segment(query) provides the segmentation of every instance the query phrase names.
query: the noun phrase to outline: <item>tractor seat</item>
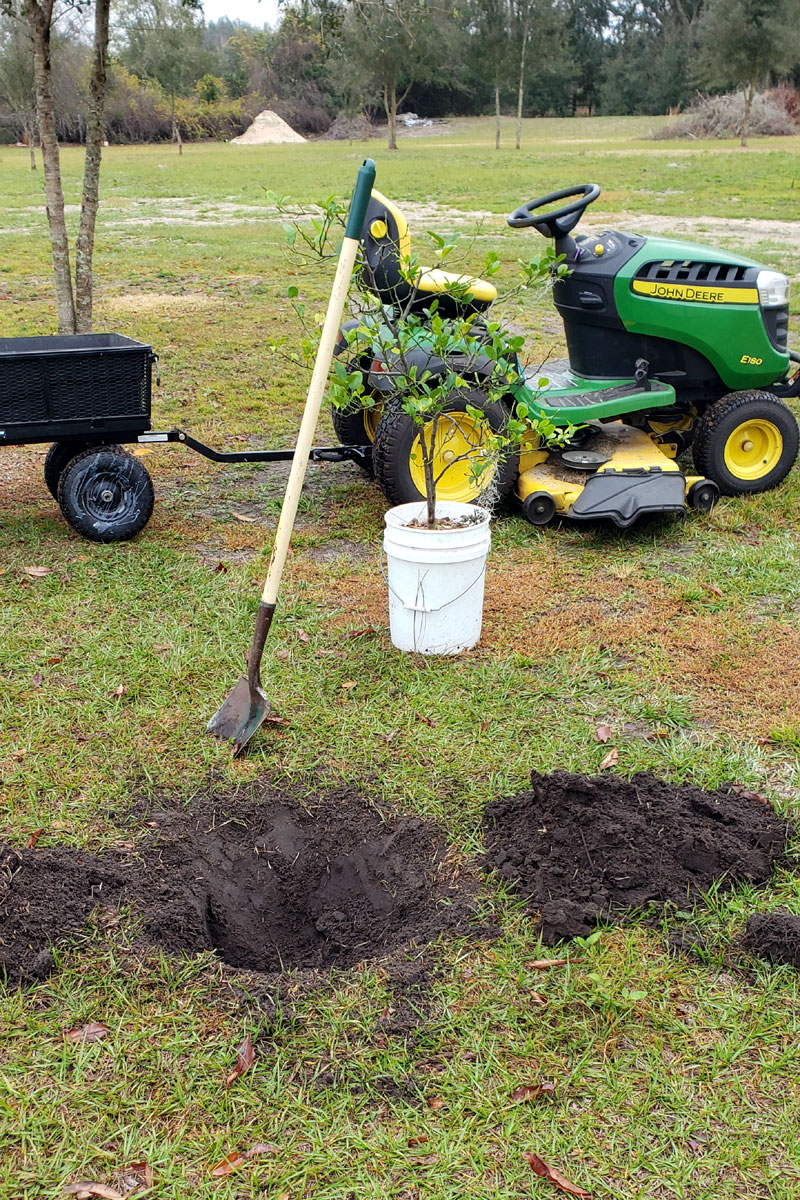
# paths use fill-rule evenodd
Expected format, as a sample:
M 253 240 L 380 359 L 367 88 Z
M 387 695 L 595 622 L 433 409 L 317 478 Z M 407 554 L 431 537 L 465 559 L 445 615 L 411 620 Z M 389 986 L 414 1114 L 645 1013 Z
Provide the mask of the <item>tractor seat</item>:
M 446 318 L 485 311 L 497 297 L 497 289 L 490 283 L 475 277 L 450 272 L 439 268 L 413 267 L 413 276 L 409 276 L 408 267 L 411 251 L 411 240 L 407 221 L 401 211 L 378 191 L 373 190 L 362 229 L 363 263 L 361 270 L 361 283 L 385 304 L 418 311 L 430 306 L 435 298 L 438 302 L 438 312 Z

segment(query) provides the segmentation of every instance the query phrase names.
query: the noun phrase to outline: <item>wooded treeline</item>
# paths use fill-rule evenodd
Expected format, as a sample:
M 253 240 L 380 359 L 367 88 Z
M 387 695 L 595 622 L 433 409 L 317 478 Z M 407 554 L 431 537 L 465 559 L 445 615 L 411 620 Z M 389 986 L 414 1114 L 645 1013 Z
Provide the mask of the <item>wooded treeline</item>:
M 696 92 L 787 81 L 800 84 L 800 47 L 795 46 L 800 4 L 794 0 L 463 0 L 286 0 L 275 29 L 260 29 L 227 19 L 207 23 L 201 12 L 177 0 L 113 0 L 104 129 L 110 142 L 159 141 L 179 134 L 183 139 L 235 137 L 261 108 L 271 107 L 304 134 L 324 133 L 338 114 L 363 112 L 382 121 L 404 110 L 432 117 L 494 112 L 566 116 L 578 113 L 659 114 L 685 106 Z M 68 5 L 53 27 L 52 60 L 58 138 L 63 141 L 85 141 L 93 47 L 84 3 Z M 30 40 L 25 23 L 7 15 L 0 18 L 0 139 L 29 139 L 34 126 L 33 71 Z M 757 62 L 741 62 L 742 54 L 724 46 L 724 32 L 733 30 L 744 42 L 762 47 Z

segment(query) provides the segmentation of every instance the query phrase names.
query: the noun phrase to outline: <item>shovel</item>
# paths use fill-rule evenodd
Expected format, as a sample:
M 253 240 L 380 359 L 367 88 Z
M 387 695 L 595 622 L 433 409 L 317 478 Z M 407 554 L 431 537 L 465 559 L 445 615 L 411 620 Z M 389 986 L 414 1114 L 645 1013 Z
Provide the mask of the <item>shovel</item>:
M 367 157 L 359 170 L 349 209 L 346 227 L 333 284 L 277 528 L 266 580 L 260 602 L 252 641 L 247 658 L 247 676 L 242 676 L 208 724 L 208 731 L 234 744 L 234 757 L 238 756 L 269 714 L 270 706 L 260 679 L 260 666 L 266 638 L 275 612 L 278 592 L 327 379 L 368 204 L 376 173 L 375 162 Z

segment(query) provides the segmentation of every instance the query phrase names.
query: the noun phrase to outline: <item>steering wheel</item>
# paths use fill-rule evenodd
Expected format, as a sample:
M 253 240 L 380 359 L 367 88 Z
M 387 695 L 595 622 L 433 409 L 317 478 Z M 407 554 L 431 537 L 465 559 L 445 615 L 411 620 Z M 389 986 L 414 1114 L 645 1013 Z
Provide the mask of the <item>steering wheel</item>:
M 513 228 L 533 227 L 544 237 L 557 238 L 566 236 L 577 224 L 584 210 L 600 195 L 601 189 L 599 185 L 590 183 L 566 188 L 541 197 L 519 207 L 507 219 L 507 224 Z M 537 215 L 540 210 L 556 202 L 574 196 L 579 198 L 541 215 Z

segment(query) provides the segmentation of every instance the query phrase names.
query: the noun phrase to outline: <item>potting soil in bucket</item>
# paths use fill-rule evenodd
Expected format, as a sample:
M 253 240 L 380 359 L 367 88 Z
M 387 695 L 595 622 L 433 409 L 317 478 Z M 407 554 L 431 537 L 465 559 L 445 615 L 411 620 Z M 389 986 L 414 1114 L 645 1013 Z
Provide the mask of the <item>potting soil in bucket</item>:
M 453 655 L 472 647 L 478 642 L 481 631 L 486 563 L 491 541 L 489 510 L 458 502 L 437 502 L 436 521 L 450 521 L 451 525 L 433 529 L 425 527 L 426 505 L 422 501 L 396 506 L 386 513 L 383 545 L 387 560 L 390 630 L 393 645 L 399 649 L 427 654 Z

